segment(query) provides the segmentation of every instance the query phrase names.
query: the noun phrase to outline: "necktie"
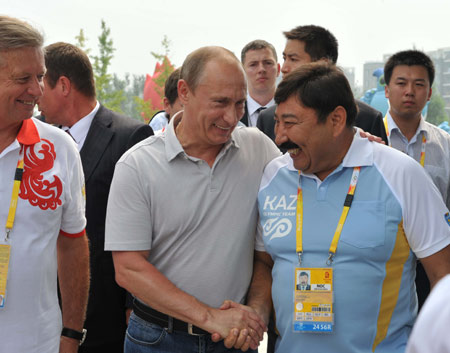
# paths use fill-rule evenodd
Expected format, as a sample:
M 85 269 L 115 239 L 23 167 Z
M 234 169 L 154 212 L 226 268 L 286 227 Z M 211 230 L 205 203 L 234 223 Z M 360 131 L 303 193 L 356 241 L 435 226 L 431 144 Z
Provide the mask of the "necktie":
M 256 110 L 256 112 L 258 116 L 258 119 L 261 112 L 262 111 L 266 109 L 267 107 L 262 106 L 260 107 Z
M 255 126 L 256 126 L 257 123 L 260 115 L 262 111 L 266 109 L 267 107 L 262 106 L 260 107 L 254 112 L 258 114 L 257 115 Z
M 70 132 L 70 130 L 68 129 L 66 130 L 62 130 L 65 131 L 76 143 L 76 141 Z

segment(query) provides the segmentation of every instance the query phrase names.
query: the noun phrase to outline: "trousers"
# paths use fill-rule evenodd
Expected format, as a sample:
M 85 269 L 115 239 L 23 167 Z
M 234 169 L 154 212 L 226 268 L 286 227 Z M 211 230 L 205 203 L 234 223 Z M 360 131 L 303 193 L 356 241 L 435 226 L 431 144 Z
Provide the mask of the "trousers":
M 234 349 L 229 349 L 225 347 L 222 341 L 216 343 L 211 341 L 211 335 L 204 335 L 198 336 L 190 335 L 186 332 L 174 331 L 170 334 L 167 329 L 153 323 L 148 322 L 138 317 L 132 313 L 130 317 L 129 323 L 125 339 L 125 353 L 237 353 L 242 351 Z M 246 352 L 257 353 L 257 350 L 249 350 Z

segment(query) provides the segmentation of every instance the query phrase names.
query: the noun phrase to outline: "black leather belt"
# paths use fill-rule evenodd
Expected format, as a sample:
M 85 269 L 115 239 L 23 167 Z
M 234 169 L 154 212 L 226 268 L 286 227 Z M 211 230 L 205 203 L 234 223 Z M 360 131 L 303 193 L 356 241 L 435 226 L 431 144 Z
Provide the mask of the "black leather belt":
M 185 332 L 191 335 L 195 335 L 197 336 L 209 334 L 208 332 L 200 328 L 193 325 L 169 316 L 153 309 L 135 299 L 133 302 L 133 310 L 135 315 L 144 320 L 150 323 L 156 324 L 168 330 L 169 334 L 173 331 L 178 331 Z

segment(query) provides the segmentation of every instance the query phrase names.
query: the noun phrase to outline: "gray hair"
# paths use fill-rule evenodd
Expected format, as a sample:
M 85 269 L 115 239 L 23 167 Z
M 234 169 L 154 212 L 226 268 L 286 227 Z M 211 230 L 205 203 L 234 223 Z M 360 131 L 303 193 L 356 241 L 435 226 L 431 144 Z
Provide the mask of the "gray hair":
M 26 47 L 41 48 L 44 42 L 43 35 L 36 29 L 29 24 L 16 18 L 3 15 L 0 15 L 0 51 L 4 51 L 12 49 L 16 49 Z

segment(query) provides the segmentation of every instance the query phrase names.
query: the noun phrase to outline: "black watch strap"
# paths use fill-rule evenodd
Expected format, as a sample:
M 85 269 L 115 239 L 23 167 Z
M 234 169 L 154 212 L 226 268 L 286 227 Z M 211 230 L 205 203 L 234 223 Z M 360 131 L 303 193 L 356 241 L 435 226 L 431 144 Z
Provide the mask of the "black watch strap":
M 84 341 L 86 337 L 87 331 L 86 329 L 83 329 L 82 332 L 74 330 L 69 328 L 63 327 L 61 334 L 63 336 L 70 338 L 75 339 L 79 341 L 79 345 L 81 345 Z

